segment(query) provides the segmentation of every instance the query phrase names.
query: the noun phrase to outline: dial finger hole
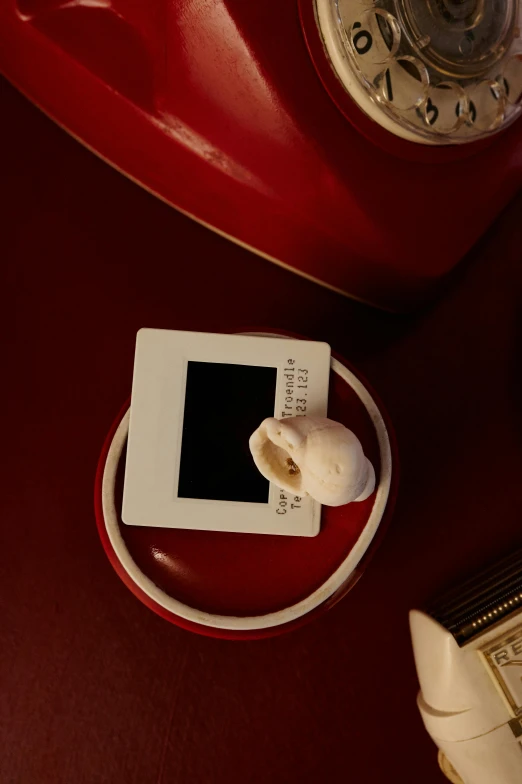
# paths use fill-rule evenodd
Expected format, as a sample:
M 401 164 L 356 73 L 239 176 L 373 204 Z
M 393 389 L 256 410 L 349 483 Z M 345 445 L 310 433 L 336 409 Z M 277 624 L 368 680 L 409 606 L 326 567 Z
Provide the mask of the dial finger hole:
M 503 85 L 507 100 L 510 104 L 515 105 L 520 103 L 522 98 L 522 52 L 518 52 L 507 59 L 500 75 L 497 80 Z
M 374 81 L 377 99 L 383 103 L 389 104 L 399 111 L 404 111 L 421 106 L 427 99 L 427 93 L 429 85 L 429 74 L 423 63 L 413 56 L 402 56 L 395 59 L 389 63 L 388 67 L 379 73 Z
M 401 38 L 401 28 L 396 18 L 388 12 L 379 8 L 371 8 L 360 15 L 350 28 L 350 39 L 355 55 L 359 58 L 363 58 L 372 63 L 381 64 L 388 62 L 394 57 L 398 50 Z
M 486 79 L 467 89 L 466 92 L 469 104 L 469 109 L 465 124 L 479 131 L 492 131 L 498 128 L 504 119 L 506 106 L 506 92 L 503 83 L 497 80 Z
M 416 110 L 427 128 L 442 134 L 448 134 L 454 132 L 460 128 L 468 118 L 469 110 L 469 103 L 463 88 L 455 82 L 445 81 L 435 86 L 431 85 L 428 89 L 426 101 Z

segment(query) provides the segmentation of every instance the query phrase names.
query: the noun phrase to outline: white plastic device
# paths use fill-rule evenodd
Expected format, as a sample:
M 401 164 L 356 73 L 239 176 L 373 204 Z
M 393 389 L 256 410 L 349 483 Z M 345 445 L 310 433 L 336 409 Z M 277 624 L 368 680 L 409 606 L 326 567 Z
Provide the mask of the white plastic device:
M 517 563 L 509 563 L 476 584 L 466 584 L 451 601 L 443 604 L 437 620 L 429 614 L 415 610 L 409 614 L 415 660 L 420 684 L 418 705 L 425 727 L 440 750 L 441 767 L 451 781 L 467 784 L 519 784 L 522 780 L 522 590 L 521 555 Z

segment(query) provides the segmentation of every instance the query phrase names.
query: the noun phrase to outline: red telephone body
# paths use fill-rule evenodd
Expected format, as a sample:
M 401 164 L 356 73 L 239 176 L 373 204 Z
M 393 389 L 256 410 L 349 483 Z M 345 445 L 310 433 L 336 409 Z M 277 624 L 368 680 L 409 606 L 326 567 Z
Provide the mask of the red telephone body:
M 395 137 L 360 111 L 332 72 L 318 32 L 312 0 L 96 0 L 0 0 L 0 71 L 53 119 L 102 158 L 153 193 L 200 222 L 273 261 L 349 295 L 391 310 L 410 309 L 429 296 L 479 237 L 522 184 L 522 121 L 516 120 L 511 127 L 488 140 L 465 145 L 433 148 Z

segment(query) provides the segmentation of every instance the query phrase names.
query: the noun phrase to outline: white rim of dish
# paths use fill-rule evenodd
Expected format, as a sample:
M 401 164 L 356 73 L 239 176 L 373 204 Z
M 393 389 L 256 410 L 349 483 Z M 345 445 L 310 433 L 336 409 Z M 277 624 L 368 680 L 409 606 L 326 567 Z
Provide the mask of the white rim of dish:
M 291 622 L 309 613 L 327 600 L 347 582 L 369 547 L 377 531 L 387 504 L 391 484 L 392 466 L 391 448 L 388 433 L 382 416 L 375 402 L 367 390 L 351 371 L 335 359 L 331 357 L 331 369 L 345 380 L 358 396 L 368 412 L 376 431 L 380 453 L 380 479 L 371 514 L 358 540 L 346 558 L 322 585 L 304 599 L 282 610 L 258 616 L 230 616 L 207 613 L 180 602 L 159 588 L 135 563 L 120 532 L 115 502 L 115 484 L 117 469 L 127 437 L 129 420 L 129 410 L 123 417 L 113 437 L 104 466 L 102 484 L 102 507 L 106 530 L 112 547 L 122 567 L 134 583 L 151 599 L 162 608 L 184 619 L 203 626 L 227 630 L 250 631 L 278 626 Z

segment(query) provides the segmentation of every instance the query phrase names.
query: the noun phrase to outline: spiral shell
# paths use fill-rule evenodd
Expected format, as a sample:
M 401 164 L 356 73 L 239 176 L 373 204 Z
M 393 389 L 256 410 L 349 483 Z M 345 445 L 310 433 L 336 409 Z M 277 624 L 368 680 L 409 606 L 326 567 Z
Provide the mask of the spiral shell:
M 273 418 L 265 419 L 250 438 L 249 445 L 256 466 L 264 477 L 286 491 L 299 496 L 309 496 L 324 505 L 339 506 L 355 501 L 363 501 L 369 497 L 375 488 L 375 474 L 373 466 L 365 456 L 360 442 L 353 432 L 340 423 L 325 418 L 307 417 L 291 417 L 280 420 Z

